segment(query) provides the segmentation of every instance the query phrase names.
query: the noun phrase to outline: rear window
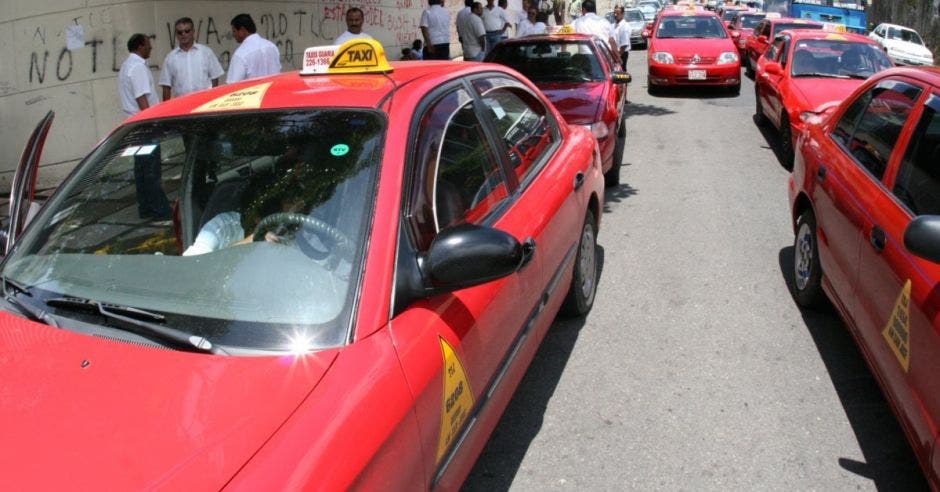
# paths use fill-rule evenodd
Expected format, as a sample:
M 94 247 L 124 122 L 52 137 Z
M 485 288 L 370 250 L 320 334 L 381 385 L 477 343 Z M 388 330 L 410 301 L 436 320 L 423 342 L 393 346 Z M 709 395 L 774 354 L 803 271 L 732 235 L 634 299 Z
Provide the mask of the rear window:
M 607 79 L 592 43 L 588 41 L 554 41 L 542 40 L 529 43 L 502 43 L 496 46 L 486 59 L 487 62 L 499 63 L 510 67 L 518 71 L 534 82 L 570 82 L 601 81 Z
M 657 30 L 656 38 L 727 38 L 726 31 L 717 18 L 713 16 L 670 16 L 662 19 Z

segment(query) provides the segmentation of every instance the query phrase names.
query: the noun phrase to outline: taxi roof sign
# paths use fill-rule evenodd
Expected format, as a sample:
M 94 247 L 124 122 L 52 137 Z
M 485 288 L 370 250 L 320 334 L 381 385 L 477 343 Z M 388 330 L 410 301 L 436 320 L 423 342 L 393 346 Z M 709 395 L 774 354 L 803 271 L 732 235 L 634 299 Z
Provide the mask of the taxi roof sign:
M 335 74 L 388 73 L 393 71 L 386 57 L 384 47 L 377 41 L 373 39 L 352 39 L 340 45 L 332 45 L 312 47 L 305 50 L 301 75 Z

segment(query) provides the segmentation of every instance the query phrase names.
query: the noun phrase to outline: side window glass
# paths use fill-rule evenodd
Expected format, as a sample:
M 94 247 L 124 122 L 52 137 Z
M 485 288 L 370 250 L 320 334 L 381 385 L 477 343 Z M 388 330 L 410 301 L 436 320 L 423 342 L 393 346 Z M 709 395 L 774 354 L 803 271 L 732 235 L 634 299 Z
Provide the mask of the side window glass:
M 906 84 L 882 84 L 875 88 L 871 101 L 860 117 L 854 133 L 848 143 L 848 152 L 878 180 L 882 178 L 898 138 L 912 110 L 920 89 L 906 90 Z
M 923 114 L 913 135 L 900 165 L 893 192 L 916 215 L 940 215 L 940 98 L 934 96 L 925 108 Z
M 760 34 L 769 38 L 770 34 L 770 23 L 764 23 L 760 31 L 759 30 Z
M 858 97 L 849 107 L 842 116 L 832 134 L 833 138 L 844 147 L 848 147 L 851 137 L 860 116 L 871 100 L 874 90 L 870 90 Z
M 791 40 L 787 37 L 783 38 L 783 43 L 781 47 L 781 52 L 779 61 L 783 68 L 786 68 L 788 61 L 788 56 L 790 49 Z
M 556 138 L 548 116 L 548 109 L 521 84 L 504 78 L 489 78 L 474 80 L 474 85 L 481 94 L 486 109 L 485 113 L 491 118 L 499 136 L 503 141 L 508 153 L 507 157 L 519 182 L 525 182 L 529 176 L 534 174 L 539 164 L 548 153 Z
M 493 150 L 476 115 L 470 94 L 461 88 L 446 94 L 431 105 L 421 119 L 418 137 L 416 189 L 412 193 L 420 197 L 412 213 L 419 226 L 420 247 L 426 247 L 437 231 L 454 224 L 480 222 L 508 195 L 504 178 Z

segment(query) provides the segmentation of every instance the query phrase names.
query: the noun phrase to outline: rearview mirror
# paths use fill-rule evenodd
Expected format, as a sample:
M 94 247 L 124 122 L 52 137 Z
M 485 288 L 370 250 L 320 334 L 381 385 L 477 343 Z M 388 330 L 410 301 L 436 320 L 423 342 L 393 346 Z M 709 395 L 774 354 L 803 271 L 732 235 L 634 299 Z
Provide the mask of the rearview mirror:
M 917 256 L 935 263 L 940 263 L 940 216 L 936 215 L 925 215 L 914 218 L 907 226 L 904 233 L 904 245 L 910 252 Z

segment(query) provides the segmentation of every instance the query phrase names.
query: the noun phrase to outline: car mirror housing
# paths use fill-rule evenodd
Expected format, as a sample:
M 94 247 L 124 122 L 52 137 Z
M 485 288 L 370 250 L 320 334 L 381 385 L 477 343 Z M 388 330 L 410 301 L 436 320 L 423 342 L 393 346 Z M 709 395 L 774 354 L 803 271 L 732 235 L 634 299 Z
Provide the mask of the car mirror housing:
M 935 263 L 940 263 L 940 215 L 923 215 L 915 218 L 909 223 L 904 232 L 904 244 L 907 250 L 915 255 Z
M 776 62 L 768 62 L 764 67 L 765 72 L 772 75 L 781 75 L 783 72 L 782 66 Z
M 613 71 L 611 74 L 611 79 L 613 83 L 618 84 L 629 84 L 632 80 L 632 76 L 628 73 L 624 71 Z
M 524 248 L 512 235 L 494 228 L 468 224 L 461 224 L 442 230 L 435 238 L 427 251 L 421 255 L 419 262 L 422 273 L 429 285 L 432 294 L 460 289 L 482 284 L 507 276 L 517 271 L 524 263 L 527 258 Z

